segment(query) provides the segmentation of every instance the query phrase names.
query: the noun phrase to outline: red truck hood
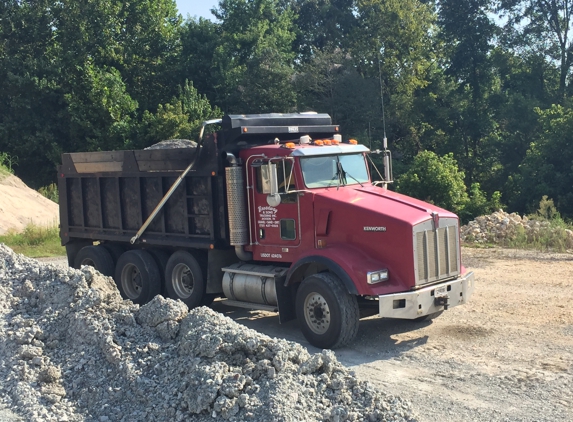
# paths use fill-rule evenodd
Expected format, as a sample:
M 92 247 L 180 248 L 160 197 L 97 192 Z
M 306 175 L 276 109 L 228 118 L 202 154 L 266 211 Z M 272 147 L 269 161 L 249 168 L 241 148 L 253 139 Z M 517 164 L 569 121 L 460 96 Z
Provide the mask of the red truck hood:
M 366 285 L 364 277 L 355 281 L 361 294 L 382 294 L 410 289 L 415 286 L 413 243 L 413 226 L 435 218 L 458 218 L 455 214 L 431 204 L 378 187 L 353 185 L 344 187 L 313 190 L 314 198 L 314 214 L 317 240 L 322 239 L 331 249 L 332 253 L 344 254 L 351 249 L 360 251 L 359 255 L 364 257 L 363 262 L 356 262 L 354 270 L 362 273 L 388 268 L 390 272 L 390 282 L 374 286 Z

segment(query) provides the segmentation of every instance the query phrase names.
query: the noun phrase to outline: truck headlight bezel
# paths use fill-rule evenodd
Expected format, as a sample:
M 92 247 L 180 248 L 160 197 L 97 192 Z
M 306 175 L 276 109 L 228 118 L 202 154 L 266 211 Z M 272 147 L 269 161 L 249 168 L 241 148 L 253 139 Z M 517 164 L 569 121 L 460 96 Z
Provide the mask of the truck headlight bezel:
M 389 273 L 387 269 L 381 269 L 383 270 L 379 270 L 367 273 L 367 283 L 371 285 L 386 281 L 389 279 Z

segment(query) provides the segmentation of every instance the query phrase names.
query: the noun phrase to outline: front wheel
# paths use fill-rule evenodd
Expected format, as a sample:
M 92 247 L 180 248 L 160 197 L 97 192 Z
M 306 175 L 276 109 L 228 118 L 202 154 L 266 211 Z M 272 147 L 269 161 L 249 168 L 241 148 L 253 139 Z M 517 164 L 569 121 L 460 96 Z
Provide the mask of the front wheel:
M 348 293 L 339 278 L 330 273 L 318 273 L 304 279 L 299 287 L 296 298 L 296 313 L 303 335 L 315 347 L 326 349 L 333 349 L 349 344 L 357 334 L 359 322 L 359 309 L 356 297 Z

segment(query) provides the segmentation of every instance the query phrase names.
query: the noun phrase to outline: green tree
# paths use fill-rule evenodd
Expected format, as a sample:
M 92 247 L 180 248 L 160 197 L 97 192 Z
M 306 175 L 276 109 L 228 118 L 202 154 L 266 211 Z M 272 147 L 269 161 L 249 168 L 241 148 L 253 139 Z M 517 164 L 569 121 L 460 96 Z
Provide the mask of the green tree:
M 294 44 L 294 48 L 301 63 L 306 63 L 312 59 L 318 51 L 348 50 L 350 37 L 357 25 L 358 21 L 355 15 L 355 0 L 290 0 L 290 4 L 296 15 L 295 22 L 297 35 Z
M 433 65 L 435 57 L 432 47 L 432 34 L 435 30 L 435 15 L 430 5 L 414 0 L 356 0 L 356 12 L 358 23 L 352 35 L 352 44 L 350 52 L 358 72 L 366 78 L 381 82 L 384 96 L 386 120 L 393 148 L 406 157 L 414 157 L 419 150 L 417 136 L 423 123 L 418 116 L 412 114 L 415 96 L 428 84 L 428 73 Z M 377 97 L 380 104 L 380 86 L 371 95 Z M 383 133 L 379 131 L 373 134 L 373 138 L 382 139 Z M 382 113 L 379 107 L 380 122 Z M 377 128 L 382 128 L 382 124 L 378 124 Z
M 534 212 L 541 198 L 545 195 L 555 200 L 557 209 L 563 217 L 573 218 L 573 193 L 571 189 L 573 185 L 573 110 L 559 105 L 555 105 L 546 110 L 537 109 L 541 126 L 539 134 L 535 142 L 532 142 L 525 158 L 520 166 L 520 171 L 516 177 L 516 183 L 520 188 L 517 207 L 523 208 L 529 212 Z
M 468 200 L 468 196 L 464 182 L 464 173 L 459 170 L 457 163 L 452 154 L 447 154 L 441 157 L 430 151 L 423 151 L 416 156 L 408 171 L 398 178 L 396 186 L 397 191 L 431 203 L 459 214 L 463 212 Z
M 66 112 L 57 81 L 60 77 L 55 49 L 55 35 L 51 10 L 52 0 L 26 1 L 7 0 L 0 2 L 0 151 L 19 157 L 16 173 L 34 187 L 38 187 L 53 178 L 55 174 L 55 167 L 53 159 L 66 138 L 66 128 L 61 121 Z
M 492 7 L 491 0 L 471 0 L 460 2 L 453 0 L 441 0 L 438 20 L 441 30 L 440 35 L 444 41 L 448 57 L 446 74 L 457 81 L 457 106 L 451 118 L 455 122 L 450 133 L 450 139 L 461 148 L 454 149 L 456 145 L 449 146 L 459 158 L 465 170 L 468 184 L 478 180 L 482 181 L 491 175 L 491 171 L 496 165 L 496 144 L 499 138 L 498 124 L 492 111 L 490 98 L 497 91 L 498 86 L 491 60 L 491 53 L 497 28 L 491 17 Z
M 293 66 L 294 54 L 292 44 L 296 35 L 294 31 L 294 13 L 288 4 L 284 5 L 278 0 L 221 0 L 218 8 L 213 10 L 215 17 L 220 20 L 220 43 L 216 50 L 213 62 L 218 74 L 217 97 L 216 104 L 228 112 L 268 112 L 273 111 L 284 112 L 291 111 L 295 106 L 296 95 L 292 87 Z
M 181 51 L 180 60 L 181 74 L 184 79 L 192 80 L 194 85 L 200 93 L 206 95 L 213 103 L 219 96 L 217 92 L 217 86 L 219 82 L 217 70 L 214 65 L 214 55 L 216 50 L 219 45 L 219 39 L 220 25 L 206 19 L 201 18 L 197 19 L 189 19 L 184 23 L 181 33 Z
M 198 93 L 191 82 L 187 81 L 177 97 L 172 98 L 170 102 L 159 106 L 155 113 L 146 111 L 137 127 L 128 148 L 144 148 L 166 139 L 197 139 L 201 124 L 206 120 L 222 117 L 222 112 L 217 108 L 212 108 L 206 97 Z
M 550 60 L 559 63 L 559 77 L 558 100 L 562 102 L 567 92 L 567 85 L 573 63 L 573 38 L 570 30 L 573 22 L 573 1 L 567 0 L 556 1 L 538 0 L 501 0 L 499 10 L 508 17 L 506 28 L 511 35 L 510 37 L 516 47 L 535 51 L 544 55 Z

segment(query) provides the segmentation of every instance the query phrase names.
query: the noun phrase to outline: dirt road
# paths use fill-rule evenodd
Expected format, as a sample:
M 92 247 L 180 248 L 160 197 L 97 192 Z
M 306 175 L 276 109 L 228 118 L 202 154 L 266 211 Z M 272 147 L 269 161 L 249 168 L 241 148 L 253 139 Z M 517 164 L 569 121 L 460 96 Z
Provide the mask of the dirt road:
M 360 376 L 387 391 L 410 400 L 421 422 L 447 421 L 573 421 L 573 255 L 553 254 L 497 249 L 484 250 L 463 248 L 464 264 L 476 274 L 477 288 L 469 304 L 451 309 L 432 322 L 420 323 L 373 318 L 362 320 L 357 338 L 353 345 L 336 351 L 337 358 Z M 274 314 L 227 307 L 215 301 L 213 308 L 247 326 L 269 335 L 299 342 L 313 352 L 318 351 L 306 342 L 294 321 L 281 326 Z
M 476 273 L 477 289 L 469 304 L 451 309 L 432 322 L 420 323 L 373 318 L 361 321 L 358 337 L 353 345 L 336 351 L 338 359 L 352 369 L 363 379 L 367 379 L 384 390 L 410 400 L 421 421 L 573 421 L 573 255 L 546 254 L 498 249 L 463 249 L 465 266 Z M 277 317 L 263 312 L 251 312 L 214 305 L 216 309 L 226 313 L 237 321 L 270 335 L 300 342 L 315 351 L 301 335 L 295 321 L 279 327 Z

